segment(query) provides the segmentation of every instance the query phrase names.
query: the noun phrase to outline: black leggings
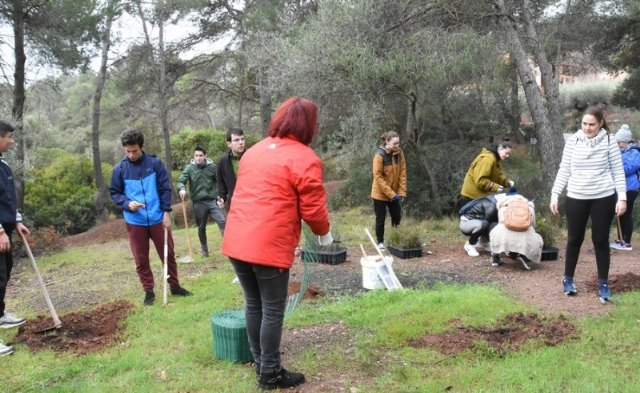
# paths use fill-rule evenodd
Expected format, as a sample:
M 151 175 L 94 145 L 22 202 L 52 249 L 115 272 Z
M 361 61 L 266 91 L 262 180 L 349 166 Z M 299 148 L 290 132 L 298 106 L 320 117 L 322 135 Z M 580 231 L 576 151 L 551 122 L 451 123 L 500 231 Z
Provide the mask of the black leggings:
M 595 250 L 598 274 L 598 278 L 602 280 L 607 280 L 610 266 L 609 233 L 610 226 L 614 215 L 617 198 L 615 194 L 600 199 L 586 200 L 574 199 L 568 197 L 566 203 L 566 211 L 568 235 L 565 260 L 565 276 L 573 277 L 575 272 L 582 243 L 583 243 L 588 219 L 591 218 L 592 239 Z
M 633 209 L 635 200 L 639 193 L 638 189 L 633 191 L 627 191 L 627 208 L 624 214 L 620 218 L 620 223 L 622 235 L 622 239 L 618 240 L 624 240 L 625 243 L 630 244 L 633 230 Z
M 382 243 L 384 240 L 384 230 L 386 215 L 387 207 L 391 217 L 391 223 L 394 227 L 399 225 L 401 220 L 401 207 L 399 201 L 391 202 L 393 201 L 383 201 L 374 199 L 374 210 L 376 218 L 376 224 L 375 228 L 376 232 L 376 238 L 378 243 Z

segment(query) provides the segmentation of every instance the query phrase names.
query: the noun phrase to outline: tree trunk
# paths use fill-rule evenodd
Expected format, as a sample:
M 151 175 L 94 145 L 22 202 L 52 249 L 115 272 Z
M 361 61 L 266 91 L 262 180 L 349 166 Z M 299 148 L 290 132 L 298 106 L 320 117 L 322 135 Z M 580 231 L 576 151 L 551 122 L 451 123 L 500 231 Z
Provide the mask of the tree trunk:
M 535 130 L 539 142 L 541 157 L 541 169 L 544 181 L 549 183 L 554 180 L 561 159 L 564 143 L 562 135 L 554 130 L 549 118 L 549 114 L 545 106 L 531 66 L 526 52 L 516 29 L 509 16 L 503 0 L 493 0 L 493 4 L 497 12 L 498 21 L 506 36 L 516 63 L 518 73 L 524 89 L 527 103 L 535 125 Z
M 158 89 L 159 95 L 158 99 L 161 118 L 161 124 L 163 139 L 165 150 L 165 163 L 168 173 L 170 174 L 173 167 L 169 134 L 167 101 L 166 92 L 166 57 L 164 45 L 164 16 L 160 15 L 158 19 L 159 39 L 159 84 Z M 159 2 L 161 5 L 162 1 Z
M 13 12 L 14 52 L 15 59 L 12 116 L 15 128 L 14 137 L 16 149 L 16 155 L 17 165 L 13 166 L 16 191 L 17 205 L 18 209 L 22 209 L 24 205 L 24 177 L 25 139 L 23 122 L 25 99 L 25 69 L 26 57 L 24 49 L 24 19 L 25 13 L 20 6 L 16 8 Z
M 259 92 L 260 96 L 259 100 L 260 104 L 261 126 L 261 133 L 264 138 L 268 135 L 268 130 L 269 124 L 271 120 L 272 109 L 271 94 L 268 86 L 266 72 L 266 67 L 261 66 L 259 70 Z
M 517 69 L 512 63 L 511 65 L 509 75 L 510 84 L 511 88 L 509 101 L 510 105 L 509 115 L 508 118 L 512 135 L 514 135 L 516 142 L 521 144 L 525 141 L 520 131 L 520 118 L 521 116 L 519 104 L 519 96 L 518 92 L 519 88 L 518 81 L 518 74 Z
M 107 218 L 108 212 L 106 208 L 106 202 L 108 198 L 107 190 L 101 168 L 101 159 L 99 141 L 100 131 L 99 133 L 101 103 L 101 99 L 106 79 L 107 69 L 108 54 L 111 42 L 110 35 L 111 28 L 114 17 L 114 9 L 118 0 L 111 0 L 108 5 L 105 26 L 102 37 L 101 63 L 96 82 L 96 88 L 93 105 L 92 124 L 92 149 L 94 173 L 97 192 L 95 206 L 97 216 L 99 220 L 103 221 Z
M 558 80 L 555 76 L 551 66 L 548 61 L 546 54 L 539 41 L 537 33 L 531 15 L 530 8 L 531 6 L 529 0 L 522 0 L 524 25 L 526 34 L 534 52 L 535 58 L 540 70 L 542 84 L 546 102 L 546 106 L 548 111 L 550 124 L 554 133 L 561 134 L 561 119 Z M 571 4 L 569 0 L 567 7 Z

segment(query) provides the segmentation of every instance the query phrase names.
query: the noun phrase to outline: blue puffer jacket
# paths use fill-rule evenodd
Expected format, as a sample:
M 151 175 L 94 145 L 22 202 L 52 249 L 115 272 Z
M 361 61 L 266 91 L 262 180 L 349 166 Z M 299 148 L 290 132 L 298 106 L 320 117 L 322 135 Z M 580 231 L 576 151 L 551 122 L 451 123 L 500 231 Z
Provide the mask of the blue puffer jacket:
M 640 190 L 640 180 L 638 179 L 640 168 L 640 148 L 635 145 L 629 145 L 623 150 L 621 152 L 622 161 L 625 174 L 626 186 L 628 191 Z
M 171 186 L 168 174 L 161 160 L 153 155 L 144 153 L 138 161 L 130 161 L 127 157 L 120 161 L 114 168 L 109 190 L 112 198 L 116 205 L 123 210 L 125 222 L 129 224 L 141 226 L 151 226 L 163 222 L 164 212 L 171 212 Z M 132 200 L 145 204 L 145 208 L 141 208 L 134 212 L 129 209 L 129 204 Z

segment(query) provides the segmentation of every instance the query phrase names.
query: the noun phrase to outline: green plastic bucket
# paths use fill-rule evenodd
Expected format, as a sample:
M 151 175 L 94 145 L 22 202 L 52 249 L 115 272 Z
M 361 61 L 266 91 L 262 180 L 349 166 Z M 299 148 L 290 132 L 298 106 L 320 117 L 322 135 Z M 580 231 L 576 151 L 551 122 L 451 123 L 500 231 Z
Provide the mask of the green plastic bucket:
M 254 358 L 251 353 L 246 330 L 246 323 L 244 310 L 224 310 L 213 314 L 211 322 L 213 337 L 213 351 L 216 358 L 233 362 L 245 363 L 250 361 Z

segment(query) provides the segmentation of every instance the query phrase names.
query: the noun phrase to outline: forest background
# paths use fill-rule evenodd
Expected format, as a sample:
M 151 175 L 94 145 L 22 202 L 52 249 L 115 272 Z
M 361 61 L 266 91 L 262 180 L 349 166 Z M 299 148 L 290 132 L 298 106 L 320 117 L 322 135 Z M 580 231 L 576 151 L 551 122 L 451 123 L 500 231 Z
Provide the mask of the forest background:
M 197 143 L 206 147 L 210 158 L 217 159 L 225 149 L 224 133 L 228 127 L 243 127 L 250 145 L 264 136 L 273 110 L 286 98 L 295 95 L 315 100 L 321 110 L 321 132 L 312 145 L 325 162 L 325 181 L 341 180 L 343 185 L 331 200 L 332 209 L 369 203 L 372 155 L 384 130 L 399 130 L 408 165 L 409 193 L 404 212 L 417 217 L 437 217 L 452 213 L 451 202 L 457 197 L 467 166 L 484 145 L 507 137 L 518 146 L 508 165 L 520 191 L 531 199 L 546 200 L 561 157 L 564 134 L 577 130 L 582 110 L 593 104 L 602 105 L 610 116 L 614 133 L 624 121 L 637 133 L 640 122 L 640 3 L 630 0 L 578 0 L 548 1 L 522 0 L 351 0 L 250 0 L 246 1 L 202 0 L 107 1 L 89 0 L 46 1 L 0 1 L 0 24 L 14 33 L 0 38 L 4 55 L 1 60 L 0 116 L 16 125 L 16 146 L 7 157 L 16 175 L 20 205 L 30 226 L 62 234 L 79 233 L 116 214 L 106 191 L 113 167 L 123 156 L 118 134 L 135 127 L 146 133 L 145 151 L 161 156 L 175 177 L 190 158 Z M 40 66 L 57 71 L 56 76 L 29 79 L 29 70 Z M 189 33 L 176 40 L 165 34 L 176 26 L 189 26 Z M 587 75 L 608 75 L 603 81 L 575 83 Z M 142 32 L 139 37 L 119 33 L 115 26 Z

